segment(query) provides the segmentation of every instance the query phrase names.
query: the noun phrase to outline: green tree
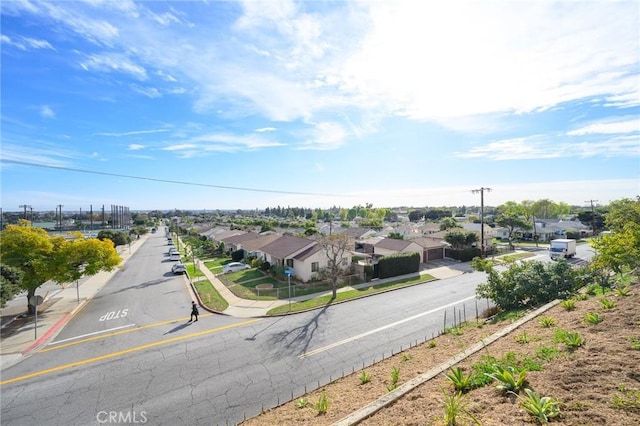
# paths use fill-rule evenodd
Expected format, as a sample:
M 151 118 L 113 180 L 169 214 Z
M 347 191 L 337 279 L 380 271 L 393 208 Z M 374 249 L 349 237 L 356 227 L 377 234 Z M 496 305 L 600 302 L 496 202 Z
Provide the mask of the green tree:
M 593 260 L 593 267 L 602 270 L 611 270 L 619 274 L 627 270 L 637 274 L 640 263 L 640 197 L 635 200 L 625 199 L 610 203 L 609 212 L 605 216 L 605 224 L 612 234 L 606 234 L 592 240 L 592 245 L 596 251 L 596 255 Z
M 50 237 L 45 230 L 38 228 L 33 228 L 28 221 L 21 220 L 18 225 L 8 225 L 0 234 L 0 263 L 16 268 L 22 272 L 23 276 L 19 286 L 27 292 L 27 307 L 30 314 L 35 313 L 35 308 L 29 302 L 38 287 L 50 280 L 61 283 L 69 281 L 70 274 L 69 269 L 75 267 L 79 264 L 83 266 L 83 275 L 94 273 L 100 270 L 113 268 L 112 264 L 114 257 L 121 261 L 110 241 L 97 247 L 98 241 L 91 239 L 86 240 L 77 238 L 69 242 L 62 236 Z M 76 247 L 75 243 L 79 248 L 75 255 L 70 246 Z M 102 246 L 111 246 L 109 251 Z M 103 253 L 109 254 L 106 261 Z M 82 256 L 81 260 L 74 256 Z
M 524 217 L 519 215 L 515 213 L 503 213 L 496 218 L 495 223 L 499 226 L 503 227 L 507 229 L 508 233 L 509 246 L 513 248 L 512 240 L 512 236 L 515 231 L 519 229 L 526 230 L 531 228 L 531 224 Z
M 113 246 L 110 240 L 88 239 L 84 239 L 82 235 L 78 233 L 73 235 L 73 239 L 67 240 L 59 247 L 54 257 L 57 261 L 56 273 L 53 279 L 59 283 L 73 282 L 85 276 L 91 276 L 96 274 L 101 271 L 110 271 L 120 264 L 122 260 Z
M 462 227 L 455 218 L 451 217 L 445 217 L 440 220 L 440 230 L 442 231 L 454 228 L 462 228 Z
M 476 258 L 471 265 L 476 269 L 487 273 L 487 282 L 479 285 L 476 291 L 478 297 L 492 299 L 500 309 L 507 311 L 516 309 L 536 307 L 556 299 L 568 297 L 582 283 L 578 277 L 578 272 L 574 271 L 569 263 L 563 260 L 558 262 L 546 263 L 533 261 L 518 263 L 511 263 L 505 271 L 497 271 L 491 262 Z
M 388 234 L 388 238 L 402 240 L 404 239 L 404 237 L 401 233 L 397 232 L 391 232 Z
M 0 264 L 0 307 L 4 307 L 6 303 L 22 291 L 20 284 L 22 277 L 22 273 L 19 269 L 5 265 Z
M 445 235 L 445 241 L 452 245 L 453 249 L 463 249 L 471 246 L 478 241 L 478 234 L 472 231 L 451 231 Z
M 111 241 L 115 247 L 128 244 L 131 242 L 131 237 L 124 232 L 120 231 L 106 230 L 102 230 L 98 233 L 97 237 L 99 240 L 103 240 L 107 239 Z

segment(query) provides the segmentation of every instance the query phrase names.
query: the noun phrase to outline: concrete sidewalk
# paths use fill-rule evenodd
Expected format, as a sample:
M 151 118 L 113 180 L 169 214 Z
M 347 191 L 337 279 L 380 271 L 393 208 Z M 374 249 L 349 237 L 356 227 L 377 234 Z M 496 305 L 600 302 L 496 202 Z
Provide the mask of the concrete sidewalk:
M 208 269 L 202 261 L 198 261 L 198 266 L 200 270 L 223 298 L 228 302 L 229 306 L 222 313 L 230 316 L 247 318 L 248 317 L 259 317 L 266 316 L 269 310 L 279 306 L 287 305 L 289 300 L 280 300 L 264 301 L 244 299 L 238 297 L 229 290 L 220 280 L 217 276 Z M 439 280 L 463 274 L 465 272 L 444 266 L 423 271 L 422 274 L 428 274 Z M 332 294 L 329 290 L 328 292 L 310 294 L 304 296 L 292 297 L 290 302 L 298 302 Z M 372 282 L 368 282 L 352 286 L 343 287 L 337 290 L 341 292 L 372 286 Z M 382 284 L 388 281 L 397 280 L 398 276 L 388 279 L 378 280 L 376 284 Z
M 0 370 L 10 367 L 45 345 L 56 336 L 66 323 L 92 299 L 109 281 L 146 240 L 146 235 L 126 246 L 118 248 L 118 253 L 123 260 L 120 266 L 109 272 L 102 272 L 83 280 L 77 288 L 75 284 L 68 284 L 64 287 L 48 292 L 42 304 L 38 306 L 37 325 L 35 316 L 23 316 L 26 311 L 26 301 L 23 295 L 18 296 L 18 302 L 24 301 L 24 305 L 20 304 L 21 308 L 17 308 L 15 303 L 0 310 L 2 316 L 15 315 L 13 319 L 4 324 L 0 332 Z

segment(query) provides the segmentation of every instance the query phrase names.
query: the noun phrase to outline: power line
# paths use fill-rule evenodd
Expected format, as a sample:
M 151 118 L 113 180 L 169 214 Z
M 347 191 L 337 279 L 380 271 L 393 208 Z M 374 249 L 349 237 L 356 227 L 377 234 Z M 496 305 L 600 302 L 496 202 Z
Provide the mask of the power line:
M 140 176 L 128 175 L 97 171 L 50 165 L 46 165 L 5 159 L 0 159 L 1 162 L 20 165 L 52 169 L 75 172 L 134 179 L 147 181 L 167 183 L 183 185 L 215 188 L 222 189 L 246 191 L 295 195 L 324 196 L 340 197 L 341 195 L 337 194 L 300 192 L 252 188 L 238 187 L 191 182 L 152 178 Z

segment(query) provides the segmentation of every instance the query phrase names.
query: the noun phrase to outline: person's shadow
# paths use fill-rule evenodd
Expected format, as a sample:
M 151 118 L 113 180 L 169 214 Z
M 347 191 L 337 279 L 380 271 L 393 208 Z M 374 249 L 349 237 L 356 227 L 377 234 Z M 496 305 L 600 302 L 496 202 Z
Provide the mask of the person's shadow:
M 192 322 L 185 322 L 187 323 L 182 323 L 178 325 L 172 329 L 163 334 L 164 335 L 170 334 L 178 331 L 192 324 Z

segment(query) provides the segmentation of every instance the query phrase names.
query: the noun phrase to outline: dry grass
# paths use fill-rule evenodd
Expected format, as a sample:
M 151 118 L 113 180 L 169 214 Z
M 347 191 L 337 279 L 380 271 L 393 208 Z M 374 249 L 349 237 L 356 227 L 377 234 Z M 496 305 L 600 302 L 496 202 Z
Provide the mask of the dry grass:
M 542 315 L 556 319 L 554 327 L 544 328 L 537 319 L 527 322 L 510 334 L 489 345 L 485 349 L 457 364 L 467 372 L 471 371 L 473 365 L 489 356 L 500 359 L 511 352 L 517 359 L 535 359 L 541 348 L 557 349 L 560 356 L 548 362 L 542 362 L 542 370 L 528 372 L 528 386 L 540 395 L 553 397 L 559 401 L 561 414 L 552 423 L 567 425 L 640 425 L 640 350 L 633 348 L 630 338 L 640 339 L 640 286 L 634 285 L 631 296 L 606 295 L 617 303 L 615 308 L 605 310 L 600 302 L 602 295 L 578 302 L 574 311 L 567 311 L 559 304 Z M 305 408 L 298 408 L 295 400 L 241 423 L 246 426 L 263 425 L 330 425 L 387 393 L 392 369 L 399 368 L 399 385 L 446 361 L 451 356 L 508 325 L 504 323 L 486 324 L 481 327 L 467 326 L 461 336 L 446 334 L 433 339 L 434 344 L 425 343 L 364 369 L 372 377 L 369 383 L 361 384 L 360 371 L 305 395 L 309 403 Z M 384 408 L 360 424 L 367 425 L 443 425 L 443 391 L 452 392 L 452 384 L 441 375 L 419 386 L 391 405 Z M 502 394 L 492 384 L 466 393 L 467 408 L 482 425 L 527 425 L 536 424 L 533 418 L 521 408 L 516 397 Z M 586 345 L 571 351 L 564 344 L 553 341 L 557 329 L 578 332 L 586 341 Z M 323 391 L 328 396 L 330 403 L 326 414 L 319 415 L 314 406 Z M 604 321 L 595 325 L 584 322 L 585 313 L 598 312 Z M 517 336 L 527 335 L 528 343 L 518 343 Z M 456 424 L 471 424 L 468 420 Z

